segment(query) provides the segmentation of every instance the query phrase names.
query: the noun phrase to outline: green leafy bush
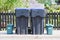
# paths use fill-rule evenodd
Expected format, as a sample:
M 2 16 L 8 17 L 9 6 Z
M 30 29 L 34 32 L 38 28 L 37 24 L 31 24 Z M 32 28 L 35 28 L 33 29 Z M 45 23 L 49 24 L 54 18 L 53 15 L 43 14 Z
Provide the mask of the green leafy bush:
M 52 13 L 56 12 L 54 13 L 60 12 L 60 5 L 58 5 L 52 4 L 51 6 L 47 6 L 46 4 L 45 9 L 47 9 L 47 12 L 52 12 L 50 13 L 54 12 Z
M 9 10 L 14 11 L 15 8 L 21 8 L 28 7 L 28 2 L 30 1 L 26 0 L 6 0 L 2 1 L 4 0 L 0 0 L 0 12 L 5 12 L 3 11 L 8 12 Z M 24 1 L 25 1 L 25 2 L 24 3 Z

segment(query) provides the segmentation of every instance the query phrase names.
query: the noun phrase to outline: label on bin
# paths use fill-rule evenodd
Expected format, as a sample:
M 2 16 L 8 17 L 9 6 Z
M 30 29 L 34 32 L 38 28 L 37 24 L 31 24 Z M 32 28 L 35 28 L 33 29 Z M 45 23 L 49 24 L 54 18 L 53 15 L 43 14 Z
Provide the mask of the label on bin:
M 47 28 L 50 29 L 52 28 Z
M 7 28 L 10 29 L 10 27 Z

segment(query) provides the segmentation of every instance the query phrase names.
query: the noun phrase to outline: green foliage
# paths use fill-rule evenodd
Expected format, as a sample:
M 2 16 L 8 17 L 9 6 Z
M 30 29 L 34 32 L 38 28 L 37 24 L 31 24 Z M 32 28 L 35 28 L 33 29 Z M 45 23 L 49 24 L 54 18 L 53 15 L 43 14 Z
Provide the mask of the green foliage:
M 16 0 L 3 0 L 5 1 L 1 0 L 0 1 L 0 12 L 4 12 L 3 11 L 7 12 L 9 10 L 14 9 L 14 2 L 15 4 Z
M 28 7 L 28 2 L 30 1 L 26 0 L 27 1 L 21 0 L 3 0 L 5 1 L 1 0 L 0 1 L 0 12 L 5 12 L 3 11 L 8 12 L 9 10 L 14 11 L 14 9 L 20 7 L 18 8 Z M 24 4 L 24 2 L 25 2 L 25 3 Z
M 46 4 L 45 8 L 48 10 L 45 11 L 53 13 L 52 12 L 58 13 L 56 12 L 60 12 L 60 5 L 55 5 L 47 6 Z
M 46 12 L 51 12 L 49 13 L 56 12 L 54 13 L 60 12 L 60 5 L 55 4 L 51 4 L 51 0 L 36 0 L 40 3 L 44 3 L 45 5 Z M 57 2 L 59 0 L 54 0 Z
M 44 0 L 35 0 L 38 1 L 40 3 L 44 3 Z
M 29 1 L 27 0 L 26 1 L 22 0 L 17 0 L 15 6 L 16 7 L 24 8 L 29 6 Z
M 37 3 L 41 3 L 51 5 L 51 0 L 35 0 L 39 2 Z

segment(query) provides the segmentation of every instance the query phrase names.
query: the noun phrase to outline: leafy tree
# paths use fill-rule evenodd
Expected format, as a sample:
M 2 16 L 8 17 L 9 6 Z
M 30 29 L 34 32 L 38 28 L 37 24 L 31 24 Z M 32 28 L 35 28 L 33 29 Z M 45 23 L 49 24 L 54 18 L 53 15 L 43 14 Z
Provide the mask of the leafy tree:
M 21 8 L 28 7 L 28 0 L 25 1 L 25 4 L 24 1 L 25 0 L 3 0 L 5 1 L 1 0 L 0 1 L 0 12 L 4 12 L 2 11 L 8 12 L 9 10 L 14 11 L 14 9 L 20 7 Z
M 35 0 L 39 2 L 37 3 L 42 3 L 46 5 L 46 4 L 51 5 L 51 0 Z
M 36 0 L 40 3 L 44 3 L 45 5 L 46 11 L 48 12 L 52 12 L 50 13 L 55 12 L 57 12 L 55 13 L 60 12 L 60 5 L 54 4 L 51 3 L 51 0 L 42 0 L 44 1 L 40 0 Z M 58 0 L 54 0 L 57 2 L 58 2 Z
M 14 9 L 14 2 L 15 4 L 16 0 L 3 0 L 5 1 L 1 0 L 0 1 L 0 12 L 4 11 L 7 12 L 8 12 L 8 10 Z

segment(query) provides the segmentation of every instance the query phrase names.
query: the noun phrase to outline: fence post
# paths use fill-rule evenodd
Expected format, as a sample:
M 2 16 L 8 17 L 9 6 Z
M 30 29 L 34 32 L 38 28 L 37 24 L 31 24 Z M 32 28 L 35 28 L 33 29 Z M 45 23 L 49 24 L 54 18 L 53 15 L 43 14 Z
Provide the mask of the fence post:
M 46 24 L 48 24 L 49 18 L 48 14 L 46 14 Z
M 54 26 L 56 30 L 56 15 L 58 14 L 54 13 Z
M 0 14 L 0 31 L 1 29 L 1 12 Z
M 57 13 L 57 28 L 58 26 L 57 30 L 59 28 L 58 23 L 58 19 L 59 13 Z

